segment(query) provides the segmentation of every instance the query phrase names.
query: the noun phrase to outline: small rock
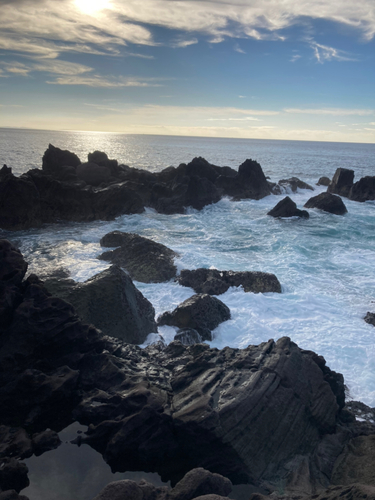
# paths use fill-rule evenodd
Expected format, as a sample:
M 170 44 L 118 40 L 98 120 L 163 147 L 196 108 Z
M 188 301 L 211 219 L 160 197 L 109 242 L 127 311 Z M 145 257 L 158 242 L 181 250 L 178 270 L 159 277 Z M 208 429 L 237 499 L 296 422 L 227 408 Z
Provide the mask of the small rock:
M 202 468 L 196 468 L 187 473 L 176 485 L 170 493 L 170 500 L 191 500 L 204 495 L 216 495 L 227 496 L 232 490 L 232 484 L 229 479 L 219 474 L 209 472 L 209 471 Z
M 328 192 L 325 192 L 311 198 L 305 203 L 304 207 L 309 208 L 317 208 L 324 211 L 334 214 L 339 215 L 344 215 L 347 211 L 346 207 L 342 200 L 339 196 L 332 194 Z
M 285 218 L 296 217 L 309 218 L 309 214 L 306 210 L 298 210 L 295 202 L 293 202 L 288 196 L 282 200 L 270 211 L 266 214 L 278 218 Z
M 322 177 L 320 177 L 317 183 L 318 186 L 330 186 L 328 185 L 332 182 L 331 181 L 328 177 L 324 176 Z
M 367 313 L 364 319 L 366 322 L 374 326 L 375 326 L 375 313 L 367 312 Z

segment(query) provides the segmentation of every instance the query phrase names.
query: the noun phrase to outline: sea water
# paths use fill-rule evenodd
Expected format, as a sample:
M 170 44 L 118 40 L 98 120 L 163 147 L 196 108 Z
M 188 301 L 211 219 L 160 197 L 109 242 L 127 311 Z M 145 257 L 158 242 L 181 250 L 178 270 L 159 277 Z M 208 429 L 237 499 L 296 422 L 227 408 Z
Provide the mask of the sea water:
M 108 232 L 115 230 L 136 233 L 164 244 L 180 254 L 176 262 L 178 269 L 215 268 L 221 270 L 272 272 L 277 276 L 282 285 L 282 293 L 253 294 L 244 292 L 242 288 L 231 288 L 219 298 L 231 309 L 231 319 L 214 330 L 211 346 L 219 348 L 226 346 L 243 348 L 248 345 L 288 336 L 302 348 L 312 350 L 323 356 L 330 368 L 343 374 L 350 398 L 375 406 L 375 328 L 363 320 L 367 311 L 375 311 L 375 202 L 358 203 L 343 199 L 349 212 L 343 217 L 312 209 L 309 219 L 275 219 L 265 214 L 285 195 L 271 195 L 259 201 L 249 200 L 233 202 L 226 198 L 199 211 L 188 209 L 185 214 L 162 215 L 149 208 L 142 214 L 122 216 L 111 222 L 97 221 L 90 223 L 59 223 L 25 231 L 1 231 L 0 235 L 9 239 L 19 247 L 29 264 L 29 272 L 43 274 L 57 268 L 67 269 L 75 280 L 82 282 L 109 266 L 96 258 L 102 251 L 98 240 Z M 146 136 L 101 133 L 41 131 L 2 129 L 0 133 L 0 162 L 9 165 L 17 176 L 31 168 L 41 168 L 43 154 L 49 143 L 62 149 L 69 149 L 85 161 L 89 152 L 100 150 L 130 166 L 155 171 L 202 156 L 211 163 L 236 168 L 248 158 L 256 159 L 273 182 L 295 176 L 314 186 L 315 191 L 303 190 L 288 194 L 300 209 L 310 197 L 327 189 L 315 185 L 322 175 L 332 177 L 338 166 L 355 170 L 355 181 L 365 175 L 375 175 L 375 144 L 363 144 Z M 171 282 L 157 284 L 134 283 L 152 303 L 157 315 L 172 309 L 193 294 L 193 290 Z M 172 340 L 176 330 L 171 327 L 161 327 L 158 332 L 168 342 Z M 157 339 L 158 335 L 151 335 L 146 343 Z

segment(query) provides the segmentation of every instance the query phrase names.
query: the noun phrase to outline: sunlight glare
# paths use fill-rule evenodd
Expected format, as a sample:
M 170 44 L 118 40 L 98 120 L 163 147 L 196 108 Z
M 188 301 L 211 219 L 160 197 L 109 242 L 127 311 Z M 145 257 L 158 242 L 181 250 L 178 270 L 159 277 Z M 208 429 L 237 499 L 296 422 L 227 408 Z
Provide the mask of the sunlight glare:
M 75 0 L 75 4 L 81 12 L 86 14 L 89 15 L 96 15 L 101 11 L 104 9 L 109 8 L 110 4 L 110 0 Z

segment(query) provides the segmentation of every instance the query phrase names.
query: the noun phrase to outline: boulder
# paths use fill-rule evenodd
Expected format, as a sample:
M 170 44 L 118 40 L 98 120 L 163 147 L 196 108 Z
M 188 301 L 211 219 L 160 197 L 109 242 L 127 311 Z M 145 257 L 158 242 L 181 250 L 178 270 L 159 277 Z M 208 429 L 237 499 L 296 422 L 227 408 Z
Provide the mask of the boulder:
M 105 252 L 99 256 L 99 259 L 108 261 L 126 269 L 130 276 L 135 280 L 147 283 L 168 281 L 176 276 L 177 269 L 174 263 L 174 259 L 177 255 L 177 253 L 161 244 L 136 234 L 114 231 L 104 236 L 100 241 L 101 246 L 108 247 L 119 246 L 114 250 Z
M 364 319 L 366 322 L 374 326 L 375 326 L 375 313 L 367 312 L 367 313 Z
M 160 487 L 158 488 L 151 484 L 143 480 L 138 483 L 131 480 L 120 480 L 109 483 L 93 500 L 167 500 L 167 495 L 168 487 Z
M 27 466 L 14 458 L 6 458 L 4 459 L 0 459 L 0 491 L 14 490 L 18 493 L 29 485 L 29 481 L 27 476 L 28 470 Z
M 270 211 L 266 214 L 273 217 L 278 218 L 300 217 L 305 218 L 309 218 L 309 213 L 306 211 L 297 209 L 296 203 L 294 202 L 287 196 L 282 200 Z
M 32 436 L 32 444 L 33 452 L 36 456 L 41 456 L 44 452 L 52 450 L 57 448 L 61 443 L 59 436 L 56 432 L 50 429 L 48 429 L 42 432 L 37 433 Z
M 176 326 L 182 329 L 189 328 L 195 329 L 201 336 L 203 340 L 212 340 L 211 331 L 217 327 L 222 322 L 230 319 L 230 310 L 225 304 L 218 299 L 207 294 L 197 294 L 182 302 L 176 309 L 171 312 L 166 312 L 159 316 L 157 322 L 159 326 L 167 325 L 170 326 Z
M 19 230 L 26 229 L 30 227 L 38 227 L 42 224 L 43 216 L 38 189 L 32 180 L 25 178 L 20 178 L 16 177 L 11 173 L 7 173 L 1 176 L 0 181 L 0 228 L 6 230 Z
M 48 148 L 45 152 L 42 159 L 42 168 L 44 172 L 54 176 L 59 176 L 59 171 L 61 167 L 68 166 L 76 168 L 81 162 L 78 156 L 71 152 L 67 150 L 63 150 L 50 144 Z
M 286 190 L 286 189 L 290 188 L 292 192 L 296 192 L 298 188 L 299 189 L 303 189 L 314 190 L 314 188 L 310 185 L 296 177 L 294 177 L 287 179 L 283 179 L 279 181 L 278 185 Z
M 212 473 L 202 468 L 196 468 L 187 473 L 175 486 L 169 495 L 171 500 L 192 500 L 200 496 L 212 494 L 226 496 L 232 491 L 232 485 L 230 480 L 219 474 Z
M 77 313 L 83 322 L 94 325 L 101 330 L 104 334 L 119 338 L 128 343 L 137 344 L 143 343 L 149 333 L 156 332 L 155 313 L 153 306 L 134 285 L 130 277 L 119 267 L 114 265 L 83 283 L 76 283 L 72 280 L 53 278 L 45 281 L 45 286 L 54 296 L 62 298 L 73 305 Z
M 232 176 L 222 175 L 218 177 L 215 184 L 220 188 L 224 196 L 229 196 L 236 200 L 244 199 L 248 198 L 253 199 L 260 199 L 270 194 L 271 194 L 271 189 L 259 163 L 251 159 L 248 159 L 240 165 L 237 176 Z
M 108 183 L 111 173 L 106 167 L 97 165 L 96 163 L 90 162 L 79 164 L 79 166 L 76 169 L 78 179 L 83 181 L 87 184 L 94 186 L 98 186 L 102 184 Z
M 190 287 L 197 293 L 215 295 L 219 295 L 226 292 L 229 287 L 233 286 L 237 287 L 242 286 L 245 292 L 262 293 L 272 292 L 281 293 L 281 287 L 280 283 L 275 275 L 270 273 L 243 271 L 245 272 L 225 271 L 220 271 L 213 269 L 200 268 L 195 270 L 182 270 L 177 279 L 180 285 Z
M 335 173 L 331 182 L 327 189 L 327 191 L 331 193 L 340 195 L 341 196 L 348 197 L 353 184 L 354 175 L 354 171 L 349 169 L 342 168 L 338 168 Z
M 332 180 L 325 176 L 321 177 L 320 177 L 317 183 L 318 186 L 329 186 Z
M 375 176 L 368 176 L 361 178 L 358 182 L 354 183 L 350 190 L 348 197 L 353 201 L 364 202 L 370 200 L 375 200 Z
M 347 211 L 346 207 L 342 200 L 340 196 L 334 195 L 328 192 L 324 192 L 311 198 L 305 203 L 304 207 L 309 208 L 317 208 L 324 211 L 334 214 L 339 215 L 344 215 Z

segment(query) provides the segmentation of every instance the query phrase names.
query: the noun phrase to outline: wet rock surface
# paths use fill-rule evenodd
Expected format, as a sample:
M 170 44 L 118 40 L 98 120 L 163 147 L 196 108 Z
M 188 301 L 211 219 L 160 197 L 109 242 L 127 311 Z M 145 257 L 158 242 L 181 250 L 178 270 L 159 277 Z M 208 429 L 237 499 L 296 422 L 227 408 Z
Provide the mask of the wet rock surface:
M 291 189 L 292 192 L 297 192 L 298 189 L 303 189 L 314 190 L 314 187 L 296 177 L 291 177 L 293 178 L 279 180 L 278 185 L 282 188 L 287 189 Z
M 364 319 L 366 322 L 374 326 L 375 326 L 375 313 L 371 312 L 367 312 L 367 313 Z
M 325 176 L 321 177 L 320 177 L 317 183 L 318 186 L 329 186 L 331 182 L 331 179 Z
M 70 279 L 52 278 L 45 280 L 44 284 L 51 294 L 65 300 L 73 305 L 80 319 L 85 323 L 92 324 L 101 330 L 104 334 L 121 339 L 128 343 L 137 344 L 142 344 L 149 333 L 156 332 L 155 312 L 152 305 L 134 285 L 130 277 L 119 267 L 115 265 L 82 283 L 76 283 Z
M 166 312 L 159 316 L 157 321 L 159 326 L 165 325 L 178 327 L 182 329 L 188 328 L 195 329 L 201 336 L 203 340 L 212 340 L 212 336 L 211 331 L 215 329 L 222 322 L 230 319 L 230 310 L 225 304 L 218 299 L 207 294 L 196 294 L 183 302 L 175 309 L 171 312 Z
M 334 195 L 328 192 L 325 192 L 311 198 L 305 203 L 304 207 L 309 208 L 317 208 L 324 211 L 334 214 L 339 215 L 343 215 L 347 213 L 347 209 L 340 196 Z
M 100 260 L 105 260 L 122 267 L 126 269 L 132 279 L 147 283 L 168 281 L 176 276 L 177 269 L 174 263 L 174 259 L 178 254 L 164 245 L 136 234 L 114 231 L 104 236 L 100 241 L 101 246 L 106 247 L 119 247 L 114 250 L 108 251 L 100 255 Z
M 327 189 L 328 192 L 335 194 L 337 194 L 341 196 L 348 197 L 351 189 L 353 185 L 354 175 L 354 171 L 349 169 L 342 168 L 338 168 L 335 173 L 331 182 Z
M 276 206 L 266 214 L 276 218 L 288 218 L 292 217 L 309 218 L 309 214 L 306 210 L 302 210 L 298 209 L 296 203 L 294 202 L 287 196 L 282 200 L 276 204 Z
M 280 283 L 275 275 L 270 273 L 256 272 L 246 271 L 242 272 L 228 271 L 222 271 L 211 269 L 200 268 L 195 270 L 182 270 L 177 279 L 180 285 L 193 288 L 196 293 L 200 293 L 214 295 L 219 295 L 226 292 L 230 287 L 235 286 L 235 287 L 242 286 L 245 292 L 262 293 L 272 292 L 281 293 L 281 287 Z
M 354 201 L 360 202 L 364 202 L 370 200 L 375 200 L 375 176 L 367 176 L 362 178 L 357 182 L 353 184 L 349 193 L 349 198 Z

